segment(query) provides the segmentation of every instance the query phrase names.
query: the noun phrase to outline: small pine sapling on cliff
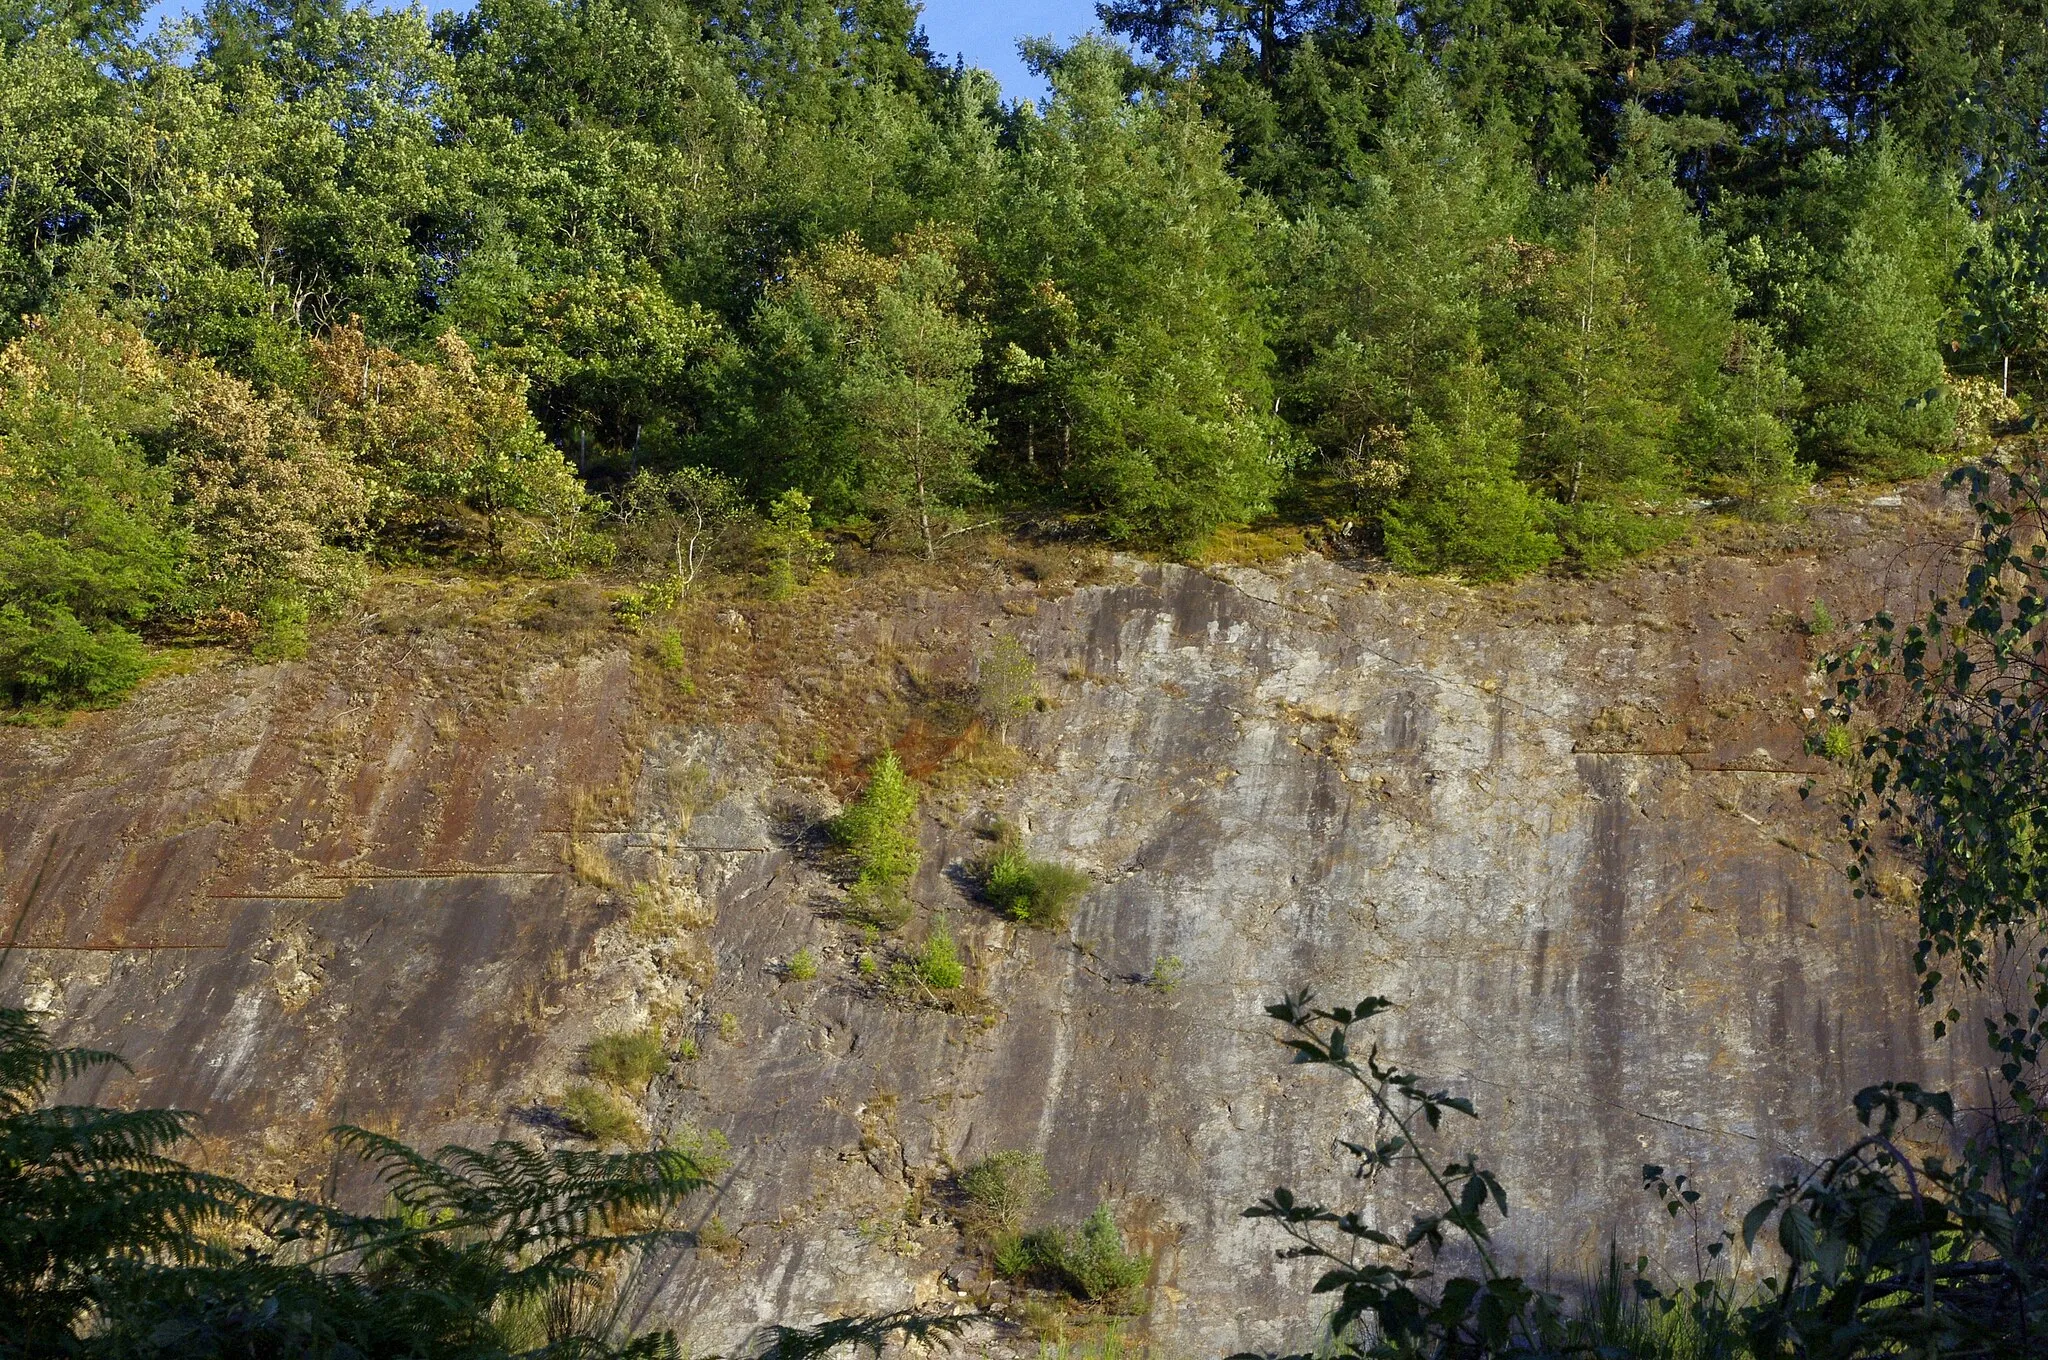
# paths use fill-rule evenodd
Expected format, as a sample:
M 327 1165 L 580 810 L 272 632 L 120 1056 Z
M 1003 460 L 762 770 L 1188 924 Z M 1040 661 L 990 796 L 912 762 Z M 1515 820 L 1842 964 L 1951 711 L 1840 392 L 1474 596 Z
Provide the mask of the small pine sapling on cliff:
M 917 796 L 893 751 L 875 762 L 865 791 L 830 826 L 832 837 L 850 854 L 855 870 L 849 894 L 857 913 L 876 924 L 897 925 L 906 917 L 905 892 L 922 860 L 916 836 Z

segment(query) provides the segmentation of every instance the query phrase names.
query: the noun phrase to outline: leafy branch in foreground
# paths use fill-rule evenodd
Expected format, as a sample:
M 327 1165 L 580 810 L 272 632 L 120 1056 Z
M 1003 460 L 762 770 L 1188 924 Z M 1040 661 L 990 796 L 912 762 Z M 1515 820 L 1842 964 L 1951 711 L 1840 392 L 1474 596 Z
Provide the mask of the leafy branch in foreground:
M 1788 1264 L 1783 1279 L 1771 1278 L 1741 1311 L 1744 1340 L 1755 1357 L 1849 1357 L 1909 1354 L 1960 1358 L 2011 1354 L 2048 1336 L 2048 1213 L 2044 1213 L 2044 1145 L 2038 1120 L 1994 1117 L 1987 1134 L 1968 1140 L 1958 1164 L 1932 1154 L 1914 1162 L 1901 1129 L 1928 1118 L 1938 1122 L 1932 1138 L 1946 1140 L 1956 1119 L 1952 1098 L 1908 1083 L 1889 1083 L 1859 1091 L 1853 1104 L 1867 1134 L 1802 1177 L 1778 1185 L 1744 1217 L 1741 1241 L 1750 1250 L 1775 1213 L 1776 1241 Z
M 1370 1185 L 1401 1166 L 1419 1170 L 1435 1191 L 1435 1201 L 1404 1229 L 1385 1230 L 1360 1214 L 1301 1199 L 1283 1186 L 1244 1212 L 1246 1217 L 1271 1219 L 1295 1242 L 1280 1259 L 1316 1259 L 1328 1264 L 1313 1290 L 1339 1296 L 1328 1326 L 1338 1354 L 1402 1357 L 1445 1354 L 1541 1353 L 1565 1344 L 1561 1300 L 1502 1270 L 1492 1246 L 1488 1207 L 1504 1219 L 1508 1211 L 1505 1190 L 1474 1156 L 1438 1164 L 1421 1143 L 1421 1131 L 1437 1132 L 1448 1114 L 1477 1118 L 1470 1100 L 1430 1088 L 1421 1077 L 1381 1062 L 1377 1044 L 1358 1054 L 1351 1032 L 1393 1006 L 1385 997 L 1368 997 L 1353 1007 L 1319 1008 L 1307 989 L 1266 1008 L 1286 1028 L 1282 1042 L 1294 1052 L 1294 1063 L 1331 1067 L 1359 1085 L 1392 1134 L 1373 1143 L 1342 1141 L 1356 1178 Z M 1480 1273 L 1451 1277 L 1431 1295 L 1416 1286 L 1431 1274 L 1419 1252 L 1435 1261 L 1454 1237 L 1475 1255 Z M 1359 1325 L 1369 1319 L 1377 1336 L 1362 1345 Z
M 845 1345 L 879 1357 L 888 1343 L 929 1345 L 956 1337 L 975 1317 L 971 1314 L 938 1314 L 912 1308 L 875 1316 L 834 1319 L 810 1328 L 771 1325 L 763 1330 L 759 1342 L 759 1360 L 818 1360 Z
M 390 1198 L 386 1212 L 358 1215 L 322 1203 L 264 1195 L 226 1177 L 195 1171 L 171 1154 L 190 1135 L 194 1116 L 181 1111 L 45 1105 L 45 1096 L 63 1081 L 119 1063 L 111 1053 L 51 1046 L 30 1015 L 0 1009 L 0 1354 L 197 1358 L 262 1354 L 444 1357 L 658 1357 L 678 1354 L 668 1332 L 617 1339 L 618 1264 L 646 1249 L 685 1236 L 666 1222 L 670 1210 L 709 1182 L 698 1158 L 677 1148 L 621 1155 L 541 1149 L 505 1140 L 481 1150 L 451 1146 L 429 1155 L 366 1129 L 337 1129 L 340 1145 L 375 1168 Z
M 2009 462 L 1991 457 L 1951 473 L 1948 485 L 1968 490 L 1977 524 L 1966 571 L 1960 585 L 1931 599 L 1922 618 L 1902 626 L 1887 612 L 1873 617 L 1850 648 L 1825 662 L 1835 686 L 1828 719 L 1861 733 L 1860 754 L 1868 779 L 1852 792 L 1845 820 L 1857 860 L 1849 871 L 1858 895 L 1895 891 L 1883 867 L 1895 854 L 1917 861 L 1920 938 L 1915 958 L 1921 1004 L 1936 1005 L 1946 981 L 1981 987 L 2002 959 L 2027 966 L 2021 941 L 2033 939 L 2048 897 L 2048 595 L 2048 462 L 2037 438 Z M 2039 1108 L 2024 1076 L 2048 1043 L 2048 948 L 2033 952 L 2029 1003 L 1983 1019 L 2005 1079 L 2024 1113 Z M 1935 1020 L 1937 1037 L 1962 1020 L 1953 997 Z
M 1938 1121 L 1931 1141 L 1947 1142 L 1956 1117 L 1951 1097 L 1904 1082 L 1866 1088 L 1853 1101 L 1867 1134 L 1807 1173 L 1778 1185 L 1744 1217 L 1739 1241 L 1748 1253 L 1775 1218 L 1785 1269 L 1739 1297 L 1726 1251 L 1734 1233 L 1704 1244 L 1694 1217 L 1695 1281 L 1669 1290 L 1650 1281 L 1645 1257 L 1625 1283 L 1617 1260 L 1581 1300 L 1546 1292 L 1503 1270 L 1488 1215 L 1508 1212 L 1504 1188 L 1472 1157 L 1439 1163 L 1422 1143 L 1452 1114 L 1474 1117 L 1472 1104 L 1382 1061 L 1376 1045 L 1360 1055 L 1352 1031 L 1392 1004 L 1373 996 L 1350 1008 L 1318 1008 L 1305 990 L 1269 1007 L 1298 1063 L 1334 1068 L 1362 1087 L 1388 1135 L 1372 1143 L 1341 1141 L 1356 1178 L 1370 1186 L 1402 1168 L 1423 1174 L 1434 1195 L 1406 1228 L 1392 1230 L 1279 1187 L 1244 1214 L 1273 1220 L 1292 1241 L 1278 1256 L 1324 1262 L 1314 1293 L 1337 1296 L 1318 1360 L 1488 1360 L 1492 1357 L 1635 1357 L 1652 1360 L 1847 1360 L 1911 1354 L 1955 1360 L 2031 1353 L 2048 1334 L 2048 1139 L 2038 1118 L 1995 1111 L 1953 1164 L 1940 1155 L 1909 1156 L 1904 1128 L 1925 1119 Z M 1693 1215 L 1701 1194 L 1688 1178 L 1645 1165 L 1643 1181 L 1673 1219 Z M 1433 1264 L 1463 1256 L 1478 1270 L 1431 1282 Z

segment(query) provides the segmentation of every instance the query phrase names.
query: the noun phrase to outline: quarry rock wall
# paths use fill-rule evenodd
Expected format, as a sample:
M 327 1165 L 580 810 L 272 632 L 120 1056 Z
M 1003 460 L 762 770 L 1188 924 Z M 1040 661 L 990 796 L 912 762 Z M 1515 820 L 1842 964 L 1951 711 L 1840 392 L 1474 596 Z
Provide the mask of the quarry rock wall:
M 1622 1255 L 1687 1253 L 1639 1188 L 1645 1161 L 1693 1172 L 1718 1219 L 1846 1132 L 1848 1094 L 1884 1077 L 1964 1082 L 1971 1056 L 1934 1046 L 1910 998 L 1911 909 L 1849 895 L 1834 807 L 1805 744 L 1819 690 L 1814 601 L 1843 620 L 1910 599 L 1943 569 L 1947 510 L 1928 492 L 1895 509 L 1840 509 L 1808 548 L 1690 554 L 1603 578 L 1476 590 L 1378 575 L 1318 557 L 1210 570 L 1120 560 L 1104 582 L 1053 591 L 1026 580 L 923 587 L 821 624 L 806 664 L 859 671 L 884 653 L 954 675 L 1000 630 L 1034 656 L 1044 703 L 1002 735 L 1018 754 L 993 774 L 942 779 L 927 797 L 913 939 L 943 913 L 969 961 L 969 986 L 943 1008 L 857 963 L 890 948 L 844 918 L 842 879 L 815 830 L 845 786 L 795 763 L 743 683 L 695 719 L 652 710 L 623 641 L 525 658 L 466 643 L 460 633 L 347 625 L 307 661 L 159 679 L 123 707 L 50 730 L 0 730 L 0 1000 L 37 1009 L 62 1038 L 120 1049 L 134 1068 L 80 1094 L 200 1110 L 208 1157 L 277 1186 L 311 1188 L 328 1166 L 323 1129 L 341 1119 L 424 1138 L 557 1135 L 549 1110 L 593 1033 L 655 1019 L 691 1051 L 645 1097 L 651 1129 L 722 1131 L 732 1166 L 690 1212 L 702 1244 L 649 1261 L 631 1286 L 638 1318 L 677 1326 L 691 1352 L 732 1352 L 763 1322 L 1004 1296 L 950 1214 L 950 1171 L 1005 1147 L 1044 1153 L 1058 1219 L 1107 1203 L 1156 1264 L 1137 1327 L 1172 1354 L 1211 1355 L 1312 1340 L 1307 1271 L 1274 1259 L 1275 1233 L 1239 1211 L 1278 1183 L 1344 1196 L 1333 1140 L 1372 1131 L 1364 1103 L 1326 1074 L 1287 1068 L 1261 1005 L 1302 984 L 1335 1001 L 1381 992 L 1399 1004 L 1378 1026 L 1386 1054 L 1476 1102 L 1483 1118 L 1446 1134 L 1445 1154 L 1477 1148 L 1512 1197 L 1503 1239 L 1525 1269 L 1567 1283 Z M 997 815 L 1094 883 L 1064 932 L 1015 925 L 976 902 L 965 870 Z M 808 947 L 819 974 L 798 982 L 784 965 Z M 742 608 L 725 649 L 750 646 Z M 1395 1185 L 1380 1208 L 1405 1223 Z

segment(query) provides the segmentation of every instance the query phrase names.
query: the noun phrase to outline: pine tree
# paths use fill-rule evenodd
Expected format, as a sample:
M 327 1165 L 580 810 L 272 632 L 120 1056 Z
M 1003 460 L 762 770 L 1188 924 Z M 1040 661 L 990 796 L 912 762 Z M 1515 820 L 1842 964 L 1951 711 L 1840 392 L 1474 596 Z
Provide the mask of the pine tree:
M 1957 266 L 1978 232 L 1963 215 L 1949 183 L 1916 166 L 1886 138 L 1848 157 L 1817 156 L 1777 211 L 1775 228 L 1758 233 L 1749 249 L 1753 269 L 1770 275 L 1764 295 L 1803 393 L 1798 424 L 1802 452 L 1823 469 L 1891 476 L 1913 475 L 1934 465 L 1952 443 L 1956 408 L 1947 388 L 1942 343 L 1958 329 L 1955 301 Z
M 1562 546 L 1547 527 L 1556 509 L 1518 477 L 1519 424 L 1491 373 L 1477 365 L 1461 373 L 1442 423 L 1426 413 L 1418 414 L 1406 442 L 1407 468 L 1403 491 L 1386 509 L 1384 533 L 1389 557 L 1405 571 L 1456 572 L 1478 580 L 1508 578 L 1543 568 L 1558 557 Z
M 1111 539 L 1188 547 L 1221 525 L 1257 514 L 1268 504 L 1286 461 L 1288 441 L 1272 413 L 1271 362 L 1259 305 L 1260 280 L 1251 209 L 1223 166 L 1221 136 L 1184 94 L 1126 96 L 1127 57 L 1092 39 L 1046 59 L 1055 94 L 1045 115 L 1020 111 L 1017 147 L 986 235 L 999 295 L 994 325 L 1002 360 L 997 400 L 1012 487 L 1050 487 L 1071 503 L 1088 506 Z

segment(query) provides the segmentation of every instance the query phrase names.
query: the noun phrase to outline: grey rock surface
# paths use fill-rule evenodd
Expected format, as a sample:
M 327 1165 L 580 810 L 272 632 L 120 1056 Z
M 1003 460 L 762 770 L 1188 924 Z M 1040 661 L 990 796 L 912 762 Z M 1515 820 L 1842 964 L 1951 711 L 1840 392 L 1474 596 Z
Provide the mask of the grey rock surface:
M 1565 1285 L 1638 1250 L 1675 1264 L 1690 1253 L 1638 1188 L 1645 1161 L 1695 1173 L 1717 1222 L 1846 1131 L 1848 1094 L 1883 1077 L 1964 1082 L 1972 1055 L 1931 1048 L 1909 994 L 1910 911 L 1848 894 L 1826 788 L 1802 800 L 1819 648 L 1802 623 L 1816 597 L 1844 618 L 1921 589 L 1937 558 L 1904 551 L 1890 529 L 1851 525 L 1831 554 L 1700 558 L 1593 581 L 1484 591 L 1372 576 L 1312 556 L 1263 570 L 1128 564 L 1122 581 L 1068 591 L 929 591 L 889 618 L 848 617 L 837 636 L 852 653 L 907 639 L 959 664 L 999 628 L 1030 648 L 1045 704 L 1009 734 L 1022 756 L 1012 777 L 933 792 L 911 941 L 944 913 L 971 964 L 967 997 L 937 1008 L 860 970 L 890 949 L 845 920 L 838 871 L 814 832 L 835 791 L 791 767 L 742 693 L 719 723 L 646 719 L 619 651 L 480 671 L 464 653 L 398 666 L 373 644 L 354 665 L 259 668 L 155 684 L 122 710 L 0 740 L 0 889 L 12 929 L 0 995 L 44 1012 L 63 1037 L 121 1047 L 137 1074 L 90 1093 L 200 1108 L 224 1160 L 281 1187 L 311 1183 L 325 1123 L 344 1117 L 424 1138 L 528 1130 L 599 1030 L 658 1019 L 683 1057 L 646 1097 L 650 1128 L 720 1130 L 733 1167 L 695 1212 L 704 1245 L 652 1261 L 635 1287 L 639 1317 L 678 1326 L 691 1352 L 730 1352 L 765 1322 L 982 1297 L 991 1284 L 949 1213 L 951 1172 L 999 1148 L 1044 1153 L 1058 1218 L 1111 1204 L 1129 1240 L 1157 1256 L 1140 1326 L 1161 1351 L 1192 1356 L 1305 1343 L 1316 1326 L 1304 1271 L 1273 1259 L 1274 1234 L 1239 1211 L 1277 1183 L 1345 1196 L 1332 1141 L 1371 1131 L 1363 1103 L 1325 1075 L 1288 1069 L 1260 1007 L 1293 986 L 1400 1002 L 1379 1029 L 1387 1054 L 1475 1101 L 1483 1118 L 1446 1133 L 1446 1155 L 1477 1148 L 1512 1196 L 1503 1242 L 1523 1267 Z M 995 814 L 1095 884 L 1065 932 L 1014 925 L 975 901 L 965 871 Z M 801 983 L 782 969 L 804 947 L 822 966 Z M 1400 1184 L 1377 1207 L 1405 1222 Z

